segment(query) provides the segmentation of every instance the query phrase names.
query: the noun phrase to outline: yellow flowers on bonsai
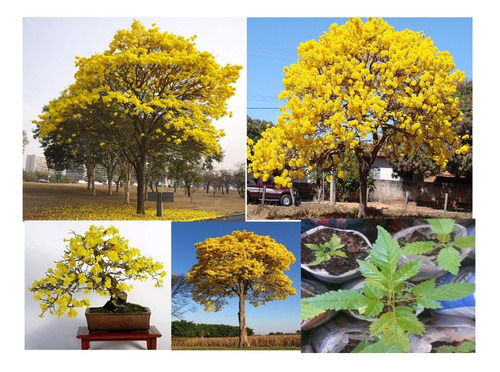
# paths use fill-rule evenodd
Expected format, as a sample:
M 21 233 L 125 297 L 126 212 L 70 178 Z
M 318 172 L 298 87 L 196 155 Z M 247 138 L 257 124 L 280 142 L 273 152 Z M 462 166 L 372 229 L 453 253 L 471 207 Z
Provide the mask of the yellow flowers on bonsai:
M 163 277 L 167 274 L 163 269 L 163 264 L 141 254 L 139 249 L 129 246 L 128 240 L 120 236 L 117 228 L 113 226 L 107 228 L 92 225 L 87 232 L 81 235 L 71 231 L 72 237 L 65 240 L 67 246 L 61 259 L 55 263 L 55 267 L 47 269 L 45 277 L 34 282 L 29 289 L 32 293 L 35 300 L 40 301 L 41 317 L 47 312 L 59 317 L 65 314 L 71 318 L 78 314 L 75 308 L 90 307 L 90 302 L 87 298 L 81 299 L 74 297 L 74 293 L 81 292 L 87 294 L 94 292 L 100 295 L 111 297 L 106 306 L 116 312 L 120 312 L 127 300 L 127 291 L 132 290 L 132 285 L 126 284 L 126 280 L 142 280 L 153 279 L 157 287 L 163 286 Z

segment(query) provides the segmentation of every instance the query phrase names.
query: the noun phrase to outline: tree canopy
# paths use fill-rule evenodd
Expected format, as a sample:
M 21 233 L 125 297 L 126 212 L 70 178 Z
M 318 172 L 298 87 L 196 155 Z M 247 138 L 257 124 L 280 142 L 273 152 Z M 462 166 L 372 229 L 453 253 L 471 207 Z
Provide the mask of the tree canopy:
M 359 216 L 364 217 L 366 210 L 366 189 L 367 177 L 379 151 L 383 148 L 391 159 L 422 151 L 443 169 L 454 153 L 465 154 L 470 146 L 460 143 L 461 138 L 453 129 L 454 125 L 462 120 L 463 115 L 459 107 L 459 98 L 455 96 L 458 83 L 464 80 L 464 73 L 456 69 L 450 52 L 439 51 L 430 38 L 422 33 L 409 30 L 397 31 L 382 19 L 369 18 L 364 24 L 360 18 L 351 18 L 343 25 L 334 24 L 319 39 L 305 42 L 298 46 L 298 62 L 285 68 L 284 89 L 279 97 L 284 103 L 276 126 L 267 128 L 258 142 L 249 141 L 248 157 L 251 162 L 249 169 L 257 176 L 268 177 L 276 171 L 281 174 L 273 179 L 278 184 L 289 186 L 294 178 L 301 178 L 317 167 L 335 170 L 340 178 L 354 169 L 348 155 L 353 154 L 359 162 L 357 171 L 361 186 Z
M 216 128 L 211 122 L 230 114 L 226 102 L 235 92 L 234 84 L 238 78 L 241 67 L 232 65 L 220 66 L 212 54 L 196 50 L 195 37 L 187 38 L 161 31 L 153 24 L 148 30 L 138 21 L 134 21 L 130 29 L 120 30 L 116 33 L 107 50 L 88 57 L 76 57 L 76 67 L 75 82 L 56 99 L 50 102 L 35 122 L 38 126 L 39 137 L 43 138 L 56 130 L 59 135 L 59 143 L 69 143 L 80 137 L 93 138 L 93 142 L 104 148 L 118 148 L 135 169 L 138 183 L 137 212 L 144 213 L 143 189 L 146 164 L 155 152 L 169 153 L 181 147 L 189 147 L 193 142 L 199 144 L 203 155 L 211 156 L 220 153 L 219 140 L 225 132 Z
M 191 268 L 187 275 L 187 279 L 193 286 L 193 300 L 203 305 L 206 311 L 217 311 L 223 308 L 228 302 L 229 298 L 239 297 L 240 347 L 248 344 L 246 331 L 244 303 L 247 299 L 254 307 L 275 300 L 282 300 L 297 293 L 285 272 L 295 260 L 293 254 L 271 237 L 259 235 L 248 231 L 234 231 L 232 234 L 215 238 L 208 238 L 204 241 L 195 244 L 198 262 Z

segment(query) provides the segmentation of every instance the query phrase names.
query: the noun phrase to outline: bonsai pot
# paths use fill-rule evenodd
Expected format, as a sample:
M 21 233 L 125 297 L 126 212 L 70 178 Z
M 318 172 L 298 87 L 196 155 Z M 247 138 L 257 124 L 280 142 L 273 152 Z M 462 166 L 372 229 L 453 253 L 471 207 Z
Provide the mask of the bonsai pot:
M 133 312 L 123 313 L 101 312 L 96 312 L 94 308 L 87 308 L 85 312 L 88 328 L 90 332 L 99 332 L 136 331 L 147 331 L 150 327 L 150 320 L 151 312 L 149 308 L 146 308 L 146 312 Z
M 301 267 L 317 279 L 324 282 L 341 284 L 361 276 L 359 265 L 356 261 L 357 259 L 364 260 L 367 258 L 372 247 L 368 239 L 360 232 L 353 230 L 338 229 L 325 226 L 318 226 L 301 234 Z M 309 243 L 318 244 L 328 242 L 335 233 L 341 239 L 341 243 L 345 244 L 344 252 L 348 255 L 348 259 L 341 257 L 333 257 L 329 260 L 313 266 L 308 265 L 314 260 L 310 257 L 311 252 L 305 244 Z
M 403 254 L 399 260 L 398 265 L 420 258 L 423 259 L 419 273 L 415 276 L 411 280 L 417 282 L 429 279 L 438 278 L 447 274 L 448 272 L 444 269 L 438 266 L 435 262 L 437 254 L 431 254 L 429 255 L 407 255 Z M 422 224 L 406 228 L 395 233 L 393 237 L 401 247 L 403 247 L 402 242 L 407 241 L 418 241 L 431 240 L 432 232 L 430 225 L 426 224 Z M 452 240 L 467 235 L 467 228 L 455 223 L 454 226 L 455 230 L 452 234 Z M 460 260 L 463 261 L 471 252 L 472 248 L 460 249 Z

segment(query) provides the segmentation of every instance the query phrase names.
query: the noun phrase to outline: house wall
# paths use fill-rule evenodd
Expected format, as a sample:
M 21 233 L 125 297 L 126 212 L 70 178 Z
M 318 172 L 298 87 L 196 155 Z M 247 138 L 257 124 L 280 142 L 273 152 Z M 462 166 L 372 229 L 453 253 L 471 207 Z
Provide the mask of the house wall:
M 450 183 L 420 182 L 394 181 L 383 180 L 374 180 L 375 188 L 370 194 L 369 201 L 378 201 L 386 203 L 391 202 L 405 202 L 406 193 L 408 190 L 408 201 L 417 203 L 417 205 L 425 205 L 439 207 L 443 207 L 446 195 L 448 193 L 448 205 L 456 207 L 472 207 L 472 184 Z

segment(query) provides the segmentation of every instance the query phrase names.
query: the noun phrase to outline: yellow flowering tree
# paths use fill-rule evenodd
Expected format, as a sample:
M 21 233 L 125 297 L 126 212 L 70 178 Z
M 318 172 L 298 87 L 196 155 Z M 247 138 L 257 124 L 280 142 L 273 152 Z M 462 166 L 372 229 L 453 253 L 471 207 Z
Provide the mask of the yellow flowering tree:
M 148 30 L 138 21 L 134 21 L 130 29 L 117 31 L 107 51 L 87 57 L 76 57 L 76 67 L 75 82 L 58 98 L 49 103 L 46 110 L 35 122 L 39 129 L 39 137 L 43 137 L 63 126 L 71 119 L 77 121 L 78 129 L 71 132 L 78 134 L 91 132 L 101 146 L 111 145 L 119 148 L 134 168 L 137 178 L 137 213 L 144 213 L 144 190 L 146 166 L 153 152 L 169 152 L 173 149 L 188 145 L 193 141 L 202 145 L 204 155 L 214 155 L 220 152 L 219 139 L 224 135 L 223 131 L 216 128 L 212 122 L 230 114 L 226 102 L 235 92 L 234 84 L 238 78 L 241 66 L 226 65 L 220 66 L 213 55 L 196 49 L 195 37 L 185 38 L 166 32 L 161 32 L 154 24 Z M 61 131 L 67 136 L 70 131 Z
M 163 278 L 166 274 L 163 268 L 163 264 L 141 254 L 139 249 L 129 246 L 128 240 L 119 235 L 119 230 L 113 226 L 106 228 L 92 225 L 83 235 L 72 232 L 73 237 L 64 240 L 68 243 L 61 260 L 55 262 L 55 267 L 47 270 L 44 278 L 35 281 L 29 288 L 33 295 L 35 300 L 40 301 L 41 317 L 47 312 L 53 315 L 61 316 L 67 312 L 67 317 L 73 317 L 77 315 L 76 308 L 91 306 L 88 298 L 78 299 L 73 294 L 82 291 L 84 295 L 93 292 L 111 298 L 104 307 L 109 311 L 118 312 L 124 311 L 127 300 L 127 291 L 132 290 L 132 285 L 125 283 L 130 280 L 142 280 L 153 279 L 156 287 L 161 287 L 163 283 Z
M 384 148 L 391 159 L 422 151 L 443 169 L 454 152 L 464 154 L 468 149 L 468 145 L 460 145 L 460 136 L 455 133 L 454 126 L 462 120 L 462 113 L 459 108 L 459 100 L 455 95 L 458 83 L 464 80 L 464 73 L 456 69 L 450 52 L 438 50 L 431 39 L 422 33 L 409 30 L 397 31 L 382 19 L 369 18 L 364 24 L 360 18 L 352 18 L 342 26 L 335 24 L 318 39 L 299 44 L 297 63 L 285 68 L 284 89 L 278 98 L 285 101 L 276 125 L 267 129 L 258 142 L 249 141 L 247 155 L 251 162 L 249 169 L 256 176 L 268 177 L 276 172 L 275 183 L 290 185 L 293 179 L 303 177 L 315 168 L 334 171 L 341 179 L 349 172 L 356 172 L 360 182 L 360 197 L 359 218 L 366 215 L 366 189 L 369 172 L 380 150 Z M 351 154 L 358 159 L 358 167 L 354 170 L 349 158 Z
M 239 310 L 238 314 L 240 333 L 239 346 L 244 347 L 249 346 L 247 335 L 245 315 L 245 300 L 254 306 L 275 300 L 283 300 L 290 295 L 296 295 L 296 290 L 292 286 L 292 281 L 285 275 L 284 270 L 289 270 L 290 265 L 295 262 L 295 257 L 285 246 L 277 242 L 273 238 L 246 231 L 234 231 L 230 235 L 214 238 L 207 238 L 204 242 L 195 243 L 198 261 L 190 270 L 187 275 L 187 281 L 193 285 L 192 299 L 203 305 L 206 311 L 217 311 L 221 309 L 227 304 L 228 298 L 239 298 Z

